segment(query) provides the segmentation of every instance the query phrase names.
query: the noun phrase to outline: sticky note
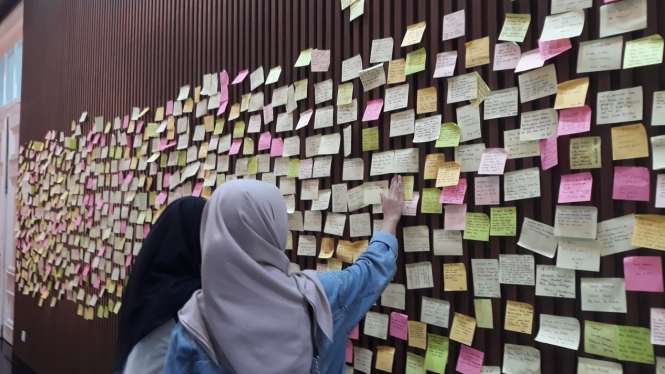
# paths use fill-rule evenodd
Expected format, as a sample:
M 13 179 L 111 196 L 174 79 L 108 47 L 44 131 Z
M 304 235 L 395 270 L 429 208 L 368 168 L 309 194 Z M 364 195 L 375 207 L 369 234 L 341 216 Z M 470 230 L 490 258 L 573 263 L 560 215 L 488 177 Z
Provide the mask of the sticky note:
M 587 105 L 585 105 L 580 107 L 561 110 L 559 113 L 559 120 L 558 135 L 560 136 L 586 132 L 590 130 L 591 114 L 591 108 Z
M 425 370 L 431 371 L 435 373 L 442 374 L 444 373 L 448 358 L 449 340 L 448 338 L 434 334 L 427 334 L 428 340 L 425 362 Z
M 547 170 L 559 164 L 558 163 L 558 154 L 557 135 L 554 135 L 549 138 L 543 140 L 539 140 L 540 153 L 541 159 L 541 165 L 543 170 Z
M 476 320 L 473 318 L 460 313 L 455 313 L 453 321 L 450 332 L 450 339 L 470 346 L 472 345 L 474 335 L 476 326 Z
M 492 303 L 490 299 L 474 299 L 474 306 L 477 323 L 477 328 L 482 328 L 493 329 L 493 320 Z
M 428 88 L 417 90 L 417 114 L 428 113 L 437 111 L 437 92 L 436 87 L 428 87 Z
M 456 186 L 458 184 L 461 167 L 459 163 L 453 161 L 451 162 L 445 162 L 439 165 L 439 169 L 437 174 L 436 187 Z
M 422 48 L 409 53 L 408 53 L 406 57 L 406 63 L 404 69 L 404 75 L 408 75 L 416 73 L 425 70 L 426 56 L 426 52 L 425 48 Z
M 425 323 L 414 321 L 408 321 L 408 335 L 409 337 L 408 342 L 409 346 L 424 349 L 426 349 L 426 334 L 427 325 Z
M 408 317 L 407 315 L 395 312 L 392 312 L 390 318 L 391 318 L 390 323 L 390 336 L 393 336 L 403 340 L 408 340 Z
M 587 77 L 572 80 L 559 84 L 554 109 L 560 109 L 579 107 L 584 106 L 584 105 L 589 84 L 589 78 Z
M 458 178 L 458 182 L 456 185 L 443 187 L 441 196 L 439 202 L 445 204 L 463 204 L 467 186 L 467 180 Z
M 367 102 L 367 106 L 364 114 L 362 120 L 363 122 L 377 120 L 379 117 L 384 102 L 383 99 L 372 100 Z
M 489 37 L 474 40 L 466 43 L 466 68 L 469 68 L 482 65 L 489 64 L 490 60 L 489 53 Z
M 482 213 L 476 213 L 468 212 L 466 215 L 464 239 L 467 240 L 489 241 L 490 231 L 490 218 L 486 214 Z
M 623 64 L 623 68 L 625 69 L 642 66 L 653 65 L 662 63 L 663 59 L 664 42 L 662 37 L 657 34 L 646 37 L 626 42 L 626 45 Z
M 664 292 L 663 285 L 662 262 L 661 257 L 653 256 L 635 256 L 624 258 L 624 275 L 626 282 L 626 291 L 660 292 Z
M 435 145 L 436 148 L 449 147 L 455 147 L 459 145 L 461 133 L 460 127 L 454 123 L 450 122 L 441 124 L 441 127 L 439 137 L 436 142 Z
M 560 185 L 558 202 L 562 203 L 579 202 L 590 201 L 593 181 L 592 175 L 588 172 L 566 175 L 562 175 Z
M 375 150 L 379 150 L 379 132 L 378 127 L 372 127 L 370 128 L 366 128 L 362 130 L 362 146 L 363 152 Z
M 650 248 L 652 249 L 665 250 L 665 216 L 659 215 L 636 215 L 635 217 L 636 221 L 631 242 L 631 245 L 638 247 Z
M 527 334 L 531 334 L 532 330 L 533 314 L 533 305 L 507 300 L 506 302 L 505 327 L 504 325 L 505 330 L 518 332 Z
M 570 139 L 570 165 L 572 170 L 581 169 L 601 168 L 601 138 L 597 136 L 593 137 L 577 138 Z
M 459 357 L 457 362 L 456 371 L 463 374 L 481 374 L 483 367 L 484 353 L 472 348 L 465 345 L 462 345 L 460 349 Z
M 529 27 L 531 16 L 530 14 L 513 14 L 507 13 L 505 21 L 500 35 L 498 40 L 502 41 L 523 42 Z
M 643 167 L 620 167 L 618 166 L 614 168 L 613 200 L 649 201 L 650 189 L 650 174 L 648 169 Z
M 420 43 L 426 27 L 426 22 L 422 22 L 418 23 L 407 26 L 407 30 L 402 43 L 400 47 L 403 47 L 415 44 Z
M 491 223 L 490 236 L 516 236 L 516 229 L 517 213 L 515 207 L 491 207 Z
M 445 263 L 443 266 L 444 288 L 444 291 L 466 291 L 467 289 L 466 274 L 467 276 L 466 269 L 464 263 Z
M 441 214 L 443 210 L 442 209 L 442 205 L 439 201 L 441 193 L 441 190 L 434 188 L 423 188 L 422 198 L 421 213 Z

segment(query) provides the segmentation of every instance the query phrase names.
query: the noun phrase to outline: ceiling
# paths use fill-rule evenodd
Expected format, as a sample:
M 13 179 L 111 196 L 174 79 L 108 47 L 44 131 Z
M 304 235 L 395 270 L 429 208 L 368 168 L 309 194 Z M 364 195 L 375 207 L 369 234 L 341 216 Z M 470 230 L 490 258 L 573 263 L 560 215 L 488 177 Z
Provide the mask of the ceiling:
M 10 12 L 20 1 L 21 0 L 0 0 L 0 21 L 2 21 Z

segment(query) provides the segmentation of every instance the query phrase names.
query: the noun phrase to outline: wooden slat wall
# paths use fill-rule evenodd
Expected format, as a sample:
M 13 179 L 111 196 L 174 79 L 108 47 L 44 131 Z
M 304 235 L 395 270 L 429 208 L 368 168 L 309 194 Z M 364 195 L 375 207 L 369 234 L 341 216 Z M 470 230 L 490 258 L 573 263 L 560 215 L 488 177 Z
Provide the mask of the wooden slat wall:
M 405 58 L 407 53 L 424 46 L 427 50 L 427 71 L 406 77 L 410 86 L 409 108 L 415 108 L 417 89 L 435 86 L 439 94 L 439 110 L 444 122 L 454 122 L 457 104 L 445 105 L 446 79 L 432 79 L 437 52 L 457 50 L 459 54 L 455 75 L 476 70 L 493 90 L 517 86 L 517 75 L 510 71 L 493 72 L 490 65 L 465 70 L 465 42 L 489 35 L 491 57 L 506 13 L 532 13 L 532 21 L 521 50 L 535 49 L 545 17 L 549 14 L 549 0 L 450 0 L 444 1 L 366 0 L 364 16 L 349 23 L 349 10 L 341 11 L 340 0 L 251 0 L 235 1 L 201 0 L 160 1 L 118 0 L 33 0 L 25 3 L 24 53 L 21 142 L 42 138 L 47 130 L 61 130 L 68 134 L 70 123 L 84 111 L 107 120 L 130 113 L 132 106 L 156 108 L 175 98 L 181 85 L 201 86 L 203 74 L 228 70 L 232 80 L 241 69 L 271 68 L 280 64 L 284 70 L 278 84 L 260 88 L 269 103 L 273 89 L 309 77 L 309 99 L 299 102 L 299 111 L 331 104 L 314 105 L 313 84 L 330 78 L 334 79 L 334 104 L 343 60 L 361 53 L 365 67 L 369 66 L 371 40 L 391 36 L 395 39 L 394 58 Z M 62 300 L 55 308 L 37 307 L 37 299 L 16 295 L 14 354 L 39 373 L 111 373 L 117 317 L 87 322 L 76 315 L 76 304 Z M 494 330 L 476 329 L 473 347 L 485 352 L 485 365 L 502 365 L 503 342 L 536 346 L 542 353 L 542 373 L 575 373 L 576 356 L 590 357 L 581 350 L 577 352 L 534 342 L 540 312 L 571 317 L 608 323 L 649 327 L 649 307 L 665 307 L 662 294 L 628 292 L 628 314 L 582 312 L 578 300 L 535 297 L 534 287 L 501 285 L 503 299 L 493 299 Z M 491 237 L 489 243 L 464 241 L 464 257 L 437 257 L 429 253 L 401 253 L 395 282 L 405 283 L 404 263 L 432 261 L 435 279 L 434 289 L 407 291 L 407 314 L 418 321 L 422 295 L 449 300 L 453 311 L 474 316 L 470 258 L 498 258 L 500 253 L 533 254 L 516 245 L 517 237 Z M 592 127 L 591 132 L 574 136 L 601 136 L 603 168 L 590 170 L 594 177 L 592 205 L 599 207 L 599 221 L 631 213 L 665 213 L 655 207 L 653 190 L 650 203 L 612 201 L 613 166 L 651 166 L 651 158 L 612 162 L 610 125 Z M 644 89 L 644 122 L 650 137 L 665 133 L 665 128 L 650 127 L 652 92 L 665 89 L 665 67 L 659 65 L 627 70 L 587 74 L 591 80 L 587 102 L 595 112 L 597 92 L 642 85 Z M 570 136 L 559 137 L 559 166 L 541 173 L 541 198 L 501 204 L 518 208 L 518 234 L 524 216 L 552 225 L 560 175 L 571 173 L 568 154 Z M 413 144 L 411 136 L 388 138 L 389 116 L 383 113 L 378 122 L 353 124 L 354 147 L 351 157 L 363 157 L 367 176 L 372 154 L 360 151 L 361 128 L 380 126 L 380 150 L 418 147 L 422 170 L 426 154 L 442 151 L 450 161 L 454 158 L 452 148 L 436 149 L 433 143 Z M 604 0 L 594 0 L 594 7 L 586 11 L 586 26 L 581 36 L 572 40 L 573 49 L 549 61 L 556 65 L 559 83 L 586 75 L 576 75 L 577 52 L 580 41 L 599 39 L 598 8 Z M 502 330 L 505 299 L 526 302 L 535 306 L 534 334 L 526 335 Z M 624 42 L 654 34 L 665 35 L 665 0 L 648 0 L 648 29 L 624 34 Z M 309 48 L 331 49 L 331 69 L 325 73 L 310 73 L 308 68 L 292 68 L 301 50 Z M 468 272 L 469 292 L 442 292 L 442 263 L 464 262 Z M 482 121 L 482 141 L 489 147 L 502 147 L 504 130 L 519 128 L 519 117 Z M 603 258 L 600 273 L 578 272 L 577 277 L 623 277 L 622 258 L 626 255 L 660 255 L 655 251 L 642 249 Z M 356 343 L 375 351 L 377 345 L 391 345 L 397 348 L 393 372 L 404 372 L 406 350 L 424 355 L 424 351 L 411 348 L 403 341 L 392 338 L 385 341 L 363 335 Z M 443 15 L 466 8 L 466 35 L 451 41 L 440 41 Z M 427 29 L 420 45 L 399 48 L 407 25 L 427 20 Z M 386 86 L 364 93 L 357 78 L 354 82 L 354 96 L 359 99 L 359 119 L 368 100 L 384 97 Z M 404 226 L 427 224 L 432 229 L 443 228 L 443 216 L 421 214 L 401 220 Z M 341 182 L 342 153 L 334 157 L 332 177 L 321 182 L 321 189 Z M 538 157 L 507 161 L 506 172 L 541 165 Z M 489 212 L 489 206 L 473 206 L 474 175 L 468 174 L 467 200 L 469 212 Z M 520 105 L 520 112 L 554 107 L 554 96 Z M 306 136 L 342 130 L 345 125 L 314 131 L 311 126 L 299 131 L 304 159 Z M 654 373 L 654 366 L 623 362 L 624 373 Z M 249 90 L 249 77 L 244 83 L 230 87 L 231 105 Z M 459 352 L 459 343 L 451 342 L 447 373 L 453 373 Z M 315 258 L 296 258 L 294 250 L 287 254 L 304 268 L 315 268 Z M 416 177 L 415 190 L 434 186 L 434 181 L 422 181 L 422 173 Z M 448 336 L 448 330 L 429 325 L 428 332 Z M 536 254 L 536 264 L 554 264 L 552 260 Z M 373 310 L 389 314 L 392 309 L 376 306 Z M 665 348 L 656 346 L 656 355 L 665 356 Z M 20 332 L 27 331 L 27 342 L 20 342 Z M 299 203 L 298 210 L 305 211 L 310 203 Z M 655 187 L 657 173 L 652 171 L 652 191 Z M 243 113 L 242 118 L 248 123 L 249 114 Z M 349 189 L 361 184 L 351 181 Z

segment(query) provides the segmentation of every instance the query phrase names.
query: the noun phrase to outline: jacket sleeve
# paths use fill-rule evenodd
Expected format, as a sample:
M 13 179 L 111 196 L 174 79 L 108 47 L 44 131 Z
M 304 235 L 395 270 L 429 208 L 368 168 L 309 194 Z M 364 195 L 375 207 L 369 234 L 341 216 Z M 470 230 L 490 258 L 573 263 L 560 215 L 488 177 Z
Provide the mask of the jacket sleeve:
M 374 235 L 366 251 L 359 256 L 353 265 L 342 271 L 333 271 L 320 274 L 319 277 L 329 298 L 333 315 L 344 314 L 345 318 L 344 324 L 347 334 L 357 325 L 388 285 L 396 272 L 396 261 L 398 253 L 398 246 L 397 239 L 388 232 L 380 231 Z

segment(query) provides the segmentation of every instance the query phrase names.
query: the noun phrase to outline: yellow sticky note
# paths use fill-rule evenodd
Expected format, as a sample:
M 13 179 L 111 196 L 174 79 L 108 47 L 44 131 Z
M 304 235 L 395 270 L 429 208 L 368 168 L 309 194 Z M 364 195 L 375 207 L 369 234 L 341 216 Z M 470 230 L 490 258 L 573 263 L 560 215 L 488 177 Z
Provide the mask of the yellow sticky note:
M 491 225 L 490 236 L 516 236 L 516 226 L 517 216 L 515 207 L 491 207 Z
M 350 21 L 352 21 L 357 18 L 364 13 L 364 5 L 365 1 L 363 0 L 356 0 L 351 4 L 350 9 Z
M 353 83 L 346 83 L 338 85 L 338 93 L 337 104 L 338 106 L 352 104 L 353 94 Z
M 413 200 L 414 176 L 402 176 L 403 196 L 404 201 L 409 201 Z
M 435 144 L 435 148 L 450 147 L 454 147 L 458 146 L 461 134 L 460 128 L 457 124 L 453 123 L 442 123 L 441 126 L 440 134 Z
M 426 155 L 424 170 L 424 180 L 437 179 L 438 172 L 441 167 L 445 162 L 445 154 L 441 153 L 430 154 Z
M 241 108 L 240 104 L 237 103 L 232 105 L 230 111 L 229 115 L 228 120 L 233 120 L 239 117 L 240 113 L 240 108 Z
M 332 256 L 334 252 L 334 238 L 324 237 L 322 239 L 321 245 L 321 249 L 318 257 L 321 258 L 332 258 Z
M 483 102 L 486 97 L 491 91 L 490 89 L 482 78 L 477 72 L 472 72 L 476 75 L 477 81 L 477 98 L 469 100 L 472 105 L 476 108 Z
M 441 190 L 436 188 L 423 188 L 422 198 L 421 213 L 442 214 L 442 205 L 439 201 L 441 194 Z
M 482 213 L 477 213 L 467 212 L 466 219 L 466 227 L 464 233 L 463 238 L 467 240 L 489 241 L 490 225 L 490 218 L 486 214 Z
M 395 353 L 395 348 L 387 346 L 378 346 L 377 348 L 376 369 L 392 373 L 393 362 Z
M 602 323 L 585 320 L 584 335 L 584 347 L 586 353 L 613 358 L 618 358 L 618 349 L 617 340 L 618 330 L 616 325 Z
M 506 18 L 500 35 L 498 40 L 503 41 L 509 41 L 522 43 L 523 42 L 529 27 L 531 16 L 530 14 L 506 14 Z
M 415 51 L 408 53 L 406 57 L 406 62 L 404 72 L 405 75 L 413 74 L 425 70 L 426 56 L 426 51 L 424 47 Z
M 336 255 L 337 259 L 347 263 L 354 263 L 353 256 L 354 251 L 352 242 L 344 240 L 339 240 L 336 251 Z
M 302 100 L 307 98 L 308 90 L 308 79 L 304 79 L 294 83 L 295 93 L 295 100 L 298 101 Z
M 335 258 L 329 258 L 328 260 L 327 258 L 328 271 L 341 271 L 342 269 L 342 261 L 339 260 Z
M 424 349 L 426 349 L 426 334 L 427 327 L 426 323 L 419 322 L 415 321 L 408 321 L 408 342 L 409 346 Z
M 559 84 L 554 109 L 563 109 L 584 106 L 589 84 L 589 78 L 587 77 L 572 80 Z
M 197 103 L 200 101 L 200 95 L 202 88 L 201 86 L 197 86 L 194 91 L 194 102 Z
M 571 169 L 575 170 L 578 169 L 601 168 L 602 163 L 601 160 L 601 138 L 597 136 L 595 137 L 571 138 L 570 141 L 570 159 Z
M 633 230 L 631 245 L 638 247 L 650 248 L 665 251 L 665 216 L 661 215 L 636 215 L 636 223 Z
M 258 172 L 258 157 L 254 156 L 255 157 L 249 157 L 248 160 L 248 174 L 251 175 L 256 175 Z
M 287 242 L 285 248 L 285 249 L 290 250 L 294 249 L 293 248 L 293 239 L 292 232 L 290 231 L 288 231 L 287 238 Z
M 207 143 L 202 143 L 199 149 L 198 155 L 198 159 L 203 159 L 207 157 L 209 143 L 205 142 Z
M 464 315 L 465 314 L 455 313 L 450 332 L 450 339 L 462 343 L 471 347 L 474 335 L 476 326 L 476 320 L 472 317 Z
M 663 39 L 660 35 L 656 34 L 651 36 L 626 42 L 626 44 L 624 56 L 623 69 L 649 65 L 659 64 L 663 62 L 664 43 Z
M 466 68 L 469 68 L 482 65 L 489 64 L 490 60 L 489 51 L 489 37 L 474 40 L 466 43 Z
M 215 122 L 215 126 L 214 130 L 213 135 L 221 135 L 224 129 L 225 121 L 225 119 L 223 118 L 218 118 Z
M 254 142 L 253 138 L 245 137 L 243 143 L 243 155 L 250 155 L 254 154 Z
M 649 157 L 649 148 L 646 130 L 644 126 L 641 123 L 611 128 L 613 160 L 620 160 Z
M 436 185 L 434 186 L 439 187 L 456 186 L 459 181 L 459 177 L 461 169 L 461 164 L 453 161 L 443 163 L 440 167 L 437 174 Z
M 162 121 L 164 116 L 164 107 L 158 107 L 155 112 L 155 116 L 154 121 L 159 122 L 157 121 Z
M 312 48 L 311 48 L 301 51 L 301 52 L 294 66 L 295 67 L 301 67 L 310 65 Z
M 249 93 L 242 95 L 241 106 L 240 111 L 243 112 L 247 111 L 249 107 L 250 100 L 252 95 L 251 91 L 250 93 Z
M 447 363 L 449 347 L 449 339 L 440 335 L 432 334 L 428 334 L 428 343 L 425 361 L 425 369 L 439 374 L 443 374 Z
M 417 114 L 436 112 L 438 108 L 437 105 L 437 92 L 436 87 L 428 87 L 428 88 L 417 90 Z
M 531 334 L 532 330 L 533 312 L 533 306 L 529 304 L 512 301 L 508 300 L 506 307 L 505 323 L 504 330 L 513 331 L 527 334 Z
M 379 149 L 379 134 L 378 127 L 372 127 L 370 128 L 366 128 L 362 130 L 362 147 L 363 151 L 370 151 Z
M 214 126 L 215 122 L 214 115 L 209 115 L 204 117 L 204 125 L 205 131 L 206 133 L 215 131 L 214 130 Z
M 192 98 L 187 98 L 185 101 L 182 112 L 185 113 L 191 113 L 193 109 L 194 105 L 194 102 Z
M 288 179 L 289 178 L 297 178 L 300 174 L 301 162 L 299 159 L 293 158 L 289 160 L 289 166 L 287 174 Z
M 279 79 L 282 70 L 281 66 L 276 66 L 278 67 L 273 67 L 269 72 L 268 76 L 266 78 L 265 85 L 276 83 Z
M 406 63 L 405 59 L 399 59 L 395 60 L 391 60 L 389 63 L 388 76 L 387 83 L 389 84 L 405 82 L 406 78 L 405 73 L 405 67 Z
M 475 314 L 477 322 L 477 327 L 482 328 L 493 329 L 493 320 L 492 303 L 490 299 L 474 299 Z
M 467 276 L 466 269 L 464 263 L 445 263 L 443 266 L 444 291 L 467 291 Z
M 239 138 L 243 138 L 245 130 L 245 125 L 244 121 L 239 121 L 234 124 L 233 138 L 235 139 Z
M 403 47 L 419 43 L 421 40 L 425 30 L 426 26 L 426 22 L 425 21 L 408 26 L 401 47 Z

